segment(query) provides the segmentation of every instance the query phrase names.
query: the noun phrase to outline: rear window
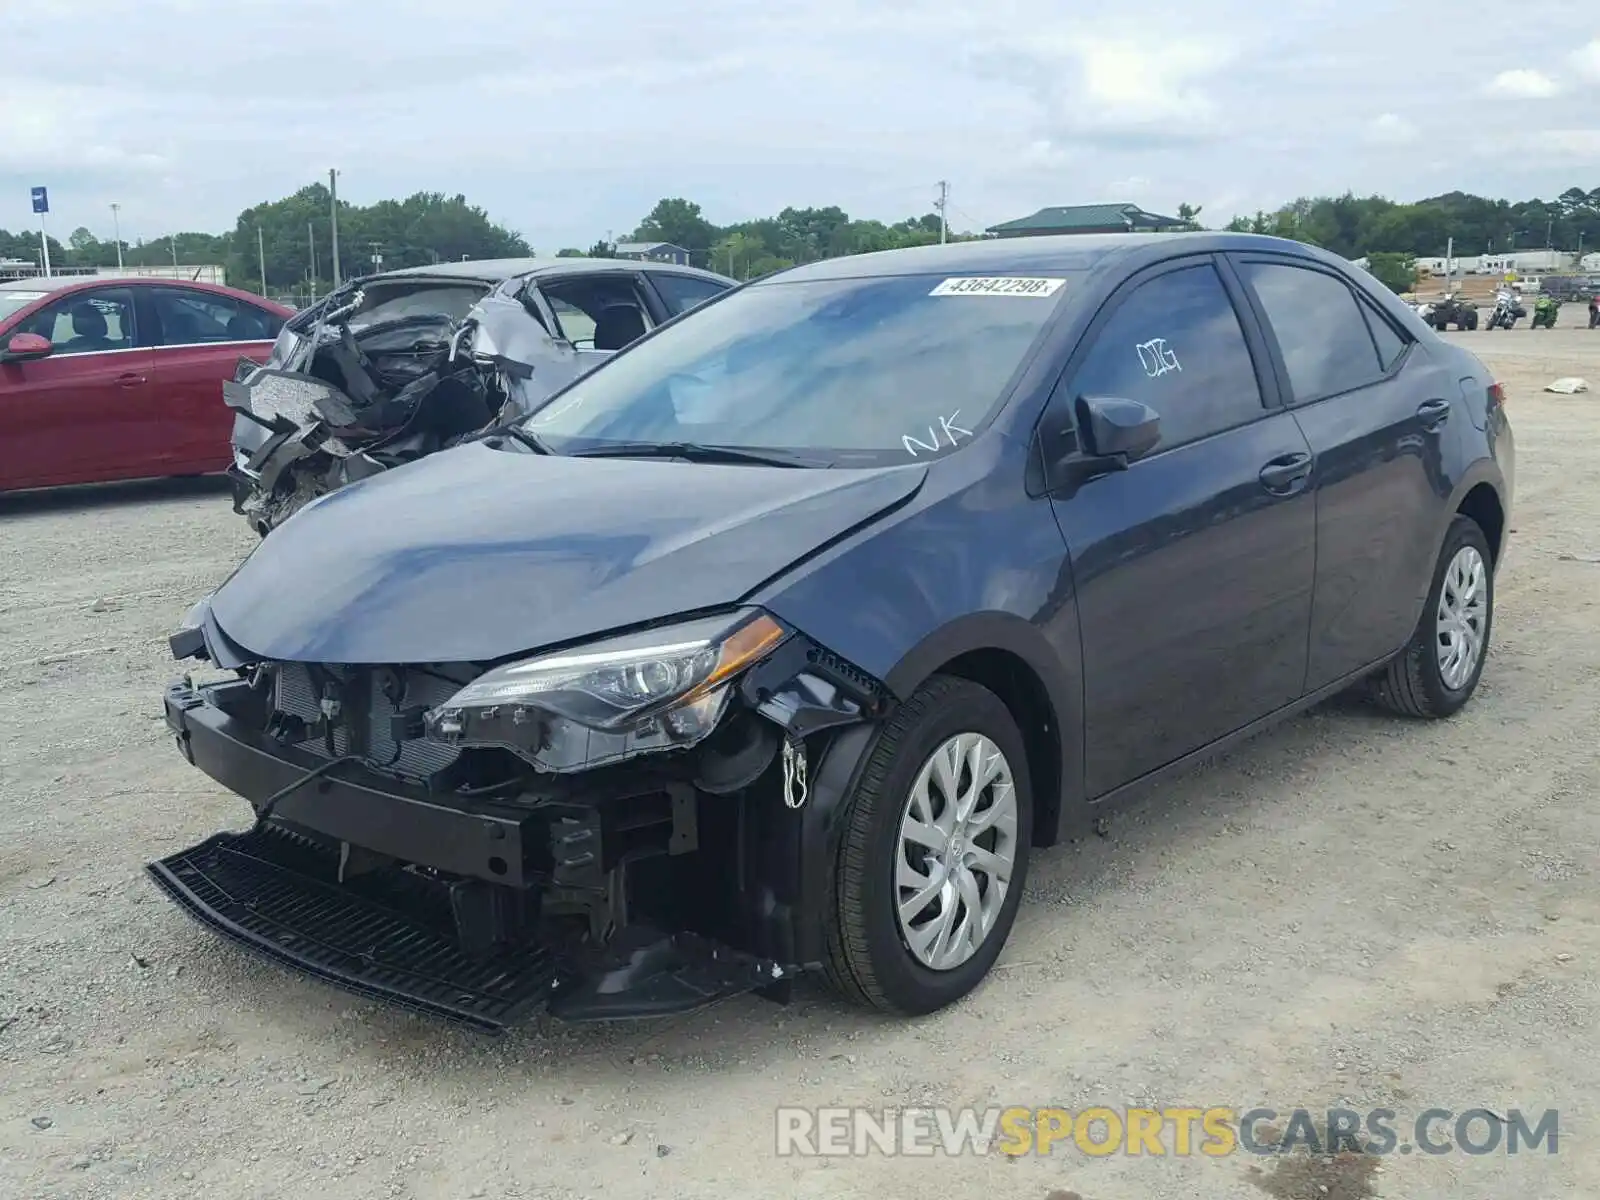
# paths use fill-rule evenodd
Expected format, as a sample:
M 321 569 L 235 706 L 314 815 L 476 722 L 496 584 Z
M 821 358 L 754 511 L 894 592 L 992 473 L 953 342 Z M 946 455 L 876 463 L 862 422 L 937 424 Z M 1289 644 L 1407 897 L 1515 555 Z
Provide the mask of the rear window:
M 28 291 L 0 289 L 0 322 L 4 322 L 9 317 L 38 301 L 44 299 L 49 293 L 41 291 Z
M 377 282 L 366 286 L 366 302 L 348 321 L 353 329 L 393 320 L 414 317 L 441 316 L 453 321 L 461 321 L 474 305 L 490 291 L 488 285 L 459 281 L 440 283 L 411 281 L 397 281 L 390 283 Z
M 593 372 L 531 417 L 528 426 L 560 451 L 573 441 L 697 442 L 745 448 L 793 449 L 858 461 L 904 462 L 948 453 L 973 436 L 995 413 L 1044 328 L 1072 288 L 1060 274 L 1048 279 L 920 276 L 763 283 L 736 292 L 688 320 L 668 325 Z

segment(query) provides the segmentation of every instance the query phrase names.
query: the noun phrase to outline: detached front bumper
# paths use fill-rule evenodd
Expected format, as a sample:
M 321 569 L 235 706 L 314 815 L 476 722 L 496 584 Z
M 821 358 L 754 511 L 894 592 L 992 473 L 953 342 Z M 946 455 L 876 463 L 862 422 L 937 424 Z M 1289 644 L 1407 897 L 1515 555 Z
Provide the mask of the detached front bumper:
M 790 962 L 743 952 L 702 935 L 624 923 L 600 944 L 577 948 L 542 937 L 537 910 L 543 896 L 605 894 L 608 868 L 642 838 L 664 839 L 671 855 L 696 849 L 694 790 L 636 772 L 637 783 L 610 781 L 601 797 L 591 782 L 555 780 L 548 795 L 518 797 L 518 803 L 471 802 L 458 795 L 434 795 L 353 764 L 337 767 L 294 790 L 286 790 L 326 762 L 253 733 L 228 707 L 248 702 L 246 684 L 175 685 L 165 693 L 165 717 L 186 759 L 261 811 L 278 794 L 269 820 L 242 834 L 220 834 L 147 867 L 155 882 L 190 915 L 248 949 L 340 988 L 495 1033 L 541 1007 L 566 1020 L 602 1020 L 680 1013 L 757 989 L 782 991 L 798 968 Z M 602 817 L 600 800 L 628 800 L 635 791 L 626 830 Z

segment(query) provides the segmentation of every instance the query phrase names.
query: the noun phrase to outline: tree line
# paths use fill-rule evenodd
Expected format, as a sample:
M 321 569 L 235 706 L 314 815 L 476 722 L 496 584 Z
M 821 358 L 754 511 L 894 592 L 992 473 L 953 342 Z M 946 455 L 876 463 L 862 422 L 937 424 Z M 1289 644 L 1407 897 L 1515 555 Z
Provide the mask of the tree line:
M 145 241 L 122 242 L 123 266 L 180 266 L 223 265 L 230 284 L 272 295 L 302 297 L 314 289 L 325 293 L 333 279 L 331 197 L 327 186 L 317 182 L 288 197 L 246 209 L 239 216 L 232 231 L 224 233 L 180 232 Z M 484 210 L 468 203 L 464 196 L 421 191 L 402 200 L 384 200 L 365 207 L 340 200 L 338 208 L 339 257 L 341 278 L 450 260 L 530 256 L 533 252 L 522 236 L 493 222 Z M 86 228 L 78 228 L 63 245 L 50 238 L 52 267 L 116 267 L 119 249 L 114 237 L 103 240 Z M 38 261 L 38 233 L 0 231 L 0 257 Z
M 683 198 L 661 199 L 623 241 L 637 243 L 666 242 L 688 251 L 691 263 L 740 279 L 755 278 L 805 262 L 866 252 L 939 243 L 942 223 L 936 211 L 890 223 L 874 219 L 853 219 L 839 206 L 797 208 L 790 206 L 773 216 L 718 226 L 706 218 L 699 204 Z M 616 243 L 600 240 L 586 250 L 566 248 L 558 255 L 607 257 L 614 253 Z M 971 240 L 985 235 L 947 230 L 947 241 Z
M 1273 211 L 1235 217 L 1223 228 L 1276 235 L 1317 245 L 1348 258 L 1367 257 L 1380 278 L 1399 291 L 1409 286 L 1412 257 L 1443 255 L 1450 241 L 1460 256 L 1549 247 L 1568 250 L 1600 249 L 1600 190 L 1571 187 L 1556 197 L 1515 202 L 1455 192 L 1404 204 L 1379 195 L 1302 197 Z M 698 203 L 679 197 L 660 200 L 622 241 L 671 243 L 689 252 L 691 262 L 743 280 L 824 258 L 939 242 L 941 220 L 934 211 L 892 222 L 852 217 L 840 207 L 787 207 L 773 216 L 721 225 L 709 220 Z M 231 232 L 183 232 L 121 246 L 127 266 L 223 264 L 233 284 L 289 297 L 325 290 L 331 281 L 330 194 L 319 182 L 281 199 L 242 211 Z M 339 201 L 341 276 L 454 260 L 525 256 L 535 253 L 522 235 L 496 223 L 463 196 L 423 192 L 366 206 Z M 117 244 L 80 227 L 63 244 L 50 241 L 54 266 L 112 267 L 117 263 Z M 0 230 L 0 258 L 37 259 L 38 235 Z M 562 248 L 561 256 L 613 256 L 617 244 L 602 238 L 586 249 Z M 1192 228 L 1203 228 L 1199 209 L 1184 203 L 1178 213 Z M 978 232 L 947 230 L 948 240 L 961 241 L 989 236 Z

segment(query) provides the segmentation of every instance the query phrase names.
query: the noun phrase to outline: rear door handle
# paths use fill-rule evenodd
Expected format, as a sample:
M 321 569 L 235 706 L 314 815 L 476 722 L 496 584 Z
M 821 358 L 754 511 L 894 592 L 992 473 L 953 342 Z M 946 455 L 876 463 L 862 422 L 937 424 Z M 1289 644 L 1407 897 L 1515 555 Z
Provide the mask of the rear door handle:
M 1443 399 L 1431 399 L 1421 404 L 1417 410 L 1417 414 L 1425 430 L 1433 430 L 1448 420 L 1452 407 L 1450 401 Z
M 1300 489 L 1311 474 L 1314 460 L 1311 454 L 1303 452 L 1295 452 L 1278 456 L 1264 465 L 1259 472 L 1259 480 L 1267 490 L 1275 494 L 1288 495 Z
M 117 376 L 116 382 L 119 386 L 127 388 L 135 387 L 143 384 L 147 381 L 145 376 L 136 372 L 125 372 Z

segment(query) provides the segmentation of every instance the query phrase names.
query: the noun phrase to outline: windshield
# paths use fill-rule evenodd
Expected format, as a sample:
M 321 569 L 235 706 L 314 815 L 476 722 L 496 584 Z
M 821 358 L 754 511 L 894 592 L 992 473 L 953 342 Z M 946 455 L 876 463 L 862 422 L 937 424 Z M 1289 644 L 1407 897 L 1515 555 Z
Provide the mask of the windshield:
M 48 293 L 41 291 L 28 291 L 0 289 L 0 322 L 36 301 L 44 298 Z
M 983 279 L 916 276 L 755 284 L 698 309 L 594 371 L 534 413 L 523 426 L 560 454 L 621 442 L 802 450 L 837 462 L 899 462 L 947 453 L 976 433 L 997 410 L 1031 347 L 1067 292 L 1062 279 Z

